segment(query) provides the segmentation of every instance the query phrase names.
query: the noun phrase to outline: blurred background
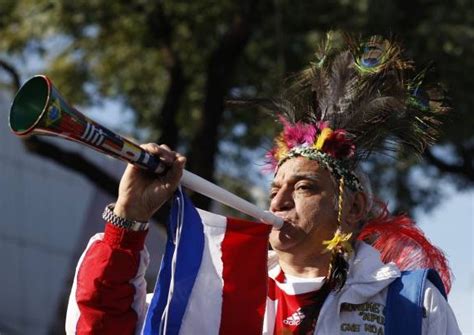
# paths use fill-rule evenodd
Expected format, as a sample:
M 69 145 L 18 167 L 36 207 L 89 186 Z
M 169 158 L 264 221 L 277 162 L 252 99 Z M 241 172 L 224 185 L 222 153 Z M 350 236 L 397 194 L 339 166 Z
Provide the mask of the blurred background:
M 344 31 L 365 36 L 380 34 L 402 41 L 408 56 L 415 59 L 420 69 L 433 63 L 439 79 L 449 90 L 453 111 L 443 126 L 441 140 L 420 159 L 397 152 L 395 158 L 377 157 L 365 166 L 380 197 L 387 200 L 393 213 L 407 212 L 414 217 L 431 240 L 446 252 L 456 278 L 449 298 L 464 334 L 472 334 L 474 275 L 473 237 L 474 177 L 474 103 L 474 10 L 470 0 L 440 1 L 429 0 L 293 1 L 283 0 L 197 1 L 0 0 L 0 205 L 0 263 L 2 270 L 0 292 L 0 334 L 63 334 L 65 307 L 77 260 L 91 235 L 103 229 L 100 214 L 107 203 L 114 200 L 124 164 L 100 155 L 76 144 L 42 137 L 16 138 L 8 129 L 9 106 L 20 85 L 33 74 L 46 73 L 64 96 L 82 112 L 110 128 L 139 142 L 165 143 L 188 156 L 187 169 L 230 190 L 263 207 L 267 206 L 268 177 L 261 174 L 262 158 L 278 128 L 263 111 L 226 108 L 225 98 L 269 96 L 277 92 L 282 80 L 311 61 L 315 47 L 328 30 Z M 165 234 L 162 223 L 156 222 L 147 243 L 155 257 L 147 275 L 152 290 Z M 208 199 L 195 196 L 195 202 L 202 208 L 213 206 Z

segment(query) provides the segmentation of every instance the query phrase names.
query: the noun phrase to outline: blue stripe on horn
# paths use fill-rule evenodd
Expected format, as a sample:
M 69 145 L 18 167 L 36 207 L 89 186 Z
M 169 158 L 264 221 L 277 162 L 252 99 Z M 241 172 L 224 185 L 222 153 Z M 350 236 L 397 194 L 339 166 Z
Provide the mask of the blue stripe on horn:
M 168 225 L 168 238 L 162 263 L 153 298 L 149 307 L 144 327 L 143 334 L 155 334 L 178 335 L 189 298 L 191 294 L 201 263 L 205 242 L 202 221 L 194 206 L 180 188 L 176 193 Z M 172 265 L 176 239 L 178 238 L 176 266 L 173 277 L 173 270 Z M 169 297 L 171 283 L 173 279 L 173 295 Z M 167 314 L 162 317 L 167 310 Z

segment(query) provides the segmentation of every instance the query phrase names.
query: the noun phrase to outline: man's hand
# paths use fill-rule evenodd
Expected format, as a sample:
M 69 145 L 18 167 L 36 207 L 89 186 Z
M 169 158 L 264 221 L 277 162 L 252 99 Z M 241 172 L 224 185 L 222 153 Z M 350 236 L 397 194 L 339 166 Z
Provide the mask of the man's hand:
M 184 156 L 172 151 L 165 145 L 159 145 L 152 143 L 140 146 L 145 150 L 154 155 L 159 156 L 165 165 L 169 166 L 169 169 L 164 176 L 155 175 L 129 164 L 126 169 L 120 182 L 118 199 L 115 206 L 114 213 L 119 216 L 128 219 L 143 222 L 147 222 L 158 209 L 171 197 L 178 185 L 181 178 L 186 160 Z

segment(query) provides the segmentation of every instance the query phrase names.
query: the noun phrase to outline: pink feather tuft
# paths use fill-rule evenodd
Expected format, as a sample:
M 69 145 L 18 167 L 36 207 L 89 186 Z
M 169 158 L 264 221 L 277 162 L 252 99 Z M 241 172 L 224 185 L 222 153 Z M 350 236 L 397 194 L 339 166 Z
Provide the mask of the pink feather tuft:
M 275 159 L 276 149 L 274 148 L 265 153 L 265 164 L 263 170 L 264 173 L 274 173 L 278 165 L 278 161 Z
M 298 122 L 293 125 L 289 124 L 285 124 L 283 132 L 284 140 L 287 144 L 290 150 L 291 149 L 298 146 L 304 145 L 308 145 L 308 146 L 312 145 L 315 140 L 315 136 L 318 130 L 316 126 L 311 124 L 307 124 L 300 122 Z
M 404 215 L 396 216 L 390 216 L 385 204 L 382 210 L 382 214 L 365 225 L 358 238 L 367 242 L 377 249 L 381 254 L 382 261 L 386 263 L 393 262 L 402 270 L 411 270 L 425 268 L 431 268 L 436 270 L 439 274 L 448 293 L 451 289 L 452 275 L 448 262 L 443 252 L 438 248 L 430 243 L 423 233 L 408 216 Z

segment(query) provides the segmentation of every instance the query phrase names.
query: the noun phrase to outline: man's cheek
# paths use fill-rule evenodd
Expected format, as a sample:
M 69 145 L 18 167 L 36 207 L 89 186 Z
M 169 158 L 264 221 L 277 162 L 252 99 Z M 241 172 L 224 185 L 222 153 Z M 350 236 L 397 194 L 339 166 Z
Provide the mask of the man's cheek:
M 301 227 L 305 234 L 308 234 L 313 230 L 315 223 L 311 218 L 306 218 L 311 220 L 306 221 L 305 219 L 305 223 Z

